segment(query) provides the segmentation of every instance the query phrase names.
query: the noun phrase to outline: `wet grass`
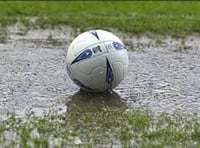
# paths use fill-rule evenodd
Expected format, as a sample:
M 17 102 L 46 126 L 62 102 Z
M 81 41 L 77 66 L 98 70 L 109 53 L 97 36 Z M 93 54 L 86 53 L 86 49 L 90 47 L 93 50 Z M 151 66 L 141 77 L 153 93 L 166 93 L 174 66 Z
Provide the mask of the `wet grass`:
M 0 2 L 0 22 L 3 26 L 17 21 L 21 21 L 27 25 L 32 26 L 33 22 L 41 26 L 45 27 L 46 24 L 56 25 L 61 24 L 70 25 L 76 28 L 77 27 L 83 30 L 94 28 L 101 28 L 103 29 L 116 28 L 122 31 L 132 33 L 139 34 L 149 32 L 160 34 L 167 34 L 175 36 L 184 36 L 191 33 L 196 32 L 200 32 L 200 11 L 199 13 L 200 3 L 198 2 L 171 2 L 173 1 L 167 2 L 162 1 L 160 2 L 154 2 L 150 1 L 146 2 L 132 2 L 128 1 L 124 2 L 120 1 L 114 2 L 99 2 L 88 2 L 80 1 L 74 2 L 70 1 L 64 2 L 19 2 Z M 29 18 L 35 18 L 35 21 L 34 21 Z
M 155 117 L 151 113 L 139 110 L 129 112 L 131 111 L 121 112 L 123 111 L 113 112 L 73 112 L 65 114 L 59 114 L 51 112 L 41 117 L 37 117 L 32 114 L 27 115 L 26 119 L 18 118 L 14 114 L 9 114 L 7 119 L 0 122 L 0 142 L 1 146 L 16 147 L 14 146 L 25 147 L 48 147 L 52 146 L 59 147 L 73 146 L 82 147 L 94 147 L 101 146 L 110 147 L 114 145 L 125 147 L 196 147 L 200 146 L 200 119 L 193 115 L 188 116 L 177 114 L 173 117 L 165 114 Z
M 0 43 L 5 43 L 7 38 L 7 34 L 6 30 L 0 27 Z

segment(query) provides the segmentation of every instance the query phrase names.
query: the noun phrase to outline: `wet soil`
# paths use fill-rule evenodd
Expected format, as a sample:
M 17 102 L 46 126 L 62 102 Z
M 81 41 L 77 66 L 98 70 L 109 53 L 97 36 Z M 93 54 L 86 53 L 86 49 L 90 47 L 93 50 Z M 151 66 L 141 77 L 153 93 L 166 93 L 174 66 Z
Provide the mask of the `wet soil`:
M 167 112 L 172 114 L 178 111 L 188 113 L 200 111 L 200 36 L 196 35 L 189 36 L 185 38 L 178 39 L 167 36 L 160 36 L 150 35 L 137 36 L 125 34 L 112 30 L 115 34 L 119 36 L 127 46 L 129 50 L 129 70 L 128 74 L 121 84 L 117 87 L 109 94 L 91 94 L 80 92 L 78 87 L 71 81 L 66 72 L 66 52 L 69 45 L 73 38 L 78 32 L 69 27 L 63 26 L 59 26 L 52 28 L 42 29 L 38 28 L 29 30 L 21 29 L 15 25 L 7 28 L 7 32 L 6 41 L 0 45 L 0 113 L 1 117 L 5 115 L 9 112 L 14 112 L 19 116 L 24 116 L 27 112 L 32 111 L 37 115 L 41 115 L 46 112 L 51 108 L 53 108 L 60 112 L 64 112 L 72 110 L 87 111 L 113 110 L 120 109 L 134 109 L 141 108 L 148 109 L 156 114 Z

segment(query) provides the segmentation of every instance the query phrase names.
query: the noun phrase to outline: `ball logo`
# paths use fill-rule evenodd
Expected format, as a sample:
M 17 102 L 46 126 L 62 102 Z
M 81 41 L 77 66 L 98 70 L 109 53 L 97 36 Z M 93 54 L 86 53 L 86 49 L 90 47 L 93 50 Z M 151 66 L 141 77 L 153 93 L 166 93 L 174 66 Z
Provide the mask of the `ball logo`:
M 124 45 L 118 42 L 113 42 L 113 47 L 118 50 L 124 49 Z
M 94 53 L 102 52 L 101 47 L 99 45 L 93 48 L 92 49 Z

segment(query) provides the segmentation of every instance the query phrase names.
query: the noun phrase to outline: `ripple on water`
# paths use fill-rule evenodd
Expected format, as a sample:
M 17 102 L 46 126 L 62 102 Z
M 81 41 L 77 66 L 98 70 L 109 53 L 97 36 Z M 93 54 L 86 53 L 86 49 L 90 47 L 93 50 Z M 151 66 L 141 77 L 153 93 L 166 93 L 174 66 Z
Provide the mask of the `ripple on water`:
M 73 109 L 85 111 L 111 110 L 128 108 L 133 109 L 144 107 L 149 109 L 155 113 L 162 113 L 164 112 L 173 113 L 177 111 L 188 112 L 200 112 L 200 53 L 198 48 L 188 50 L 185 52 L 178 52 L 174 50 L 167 50 L 171 48 L 166 42 L 166 47 L 152 48 L 152 46 L 147 46 L 143 51 L 136 50 L 133 52 L 129 52 L 129 71 L 126 77 L 119 86 L 115 88 L 113 94 L 102 95 L 90 94 L 79 92 L 79 88 L 70 80 L 67 74 L 65 60 L 66 56 L 65 43 L 63 47 L 47 48 L 41 43 L 37 44 L 29 41 L 20 41 L 16 43 L 5 44 L 1 44 L 0 49 L 0 114 L 5 114 L 13 111 L 20 115 L 25 114 L 26 110 L 32 109 L 32 110 L 41 114 L 51 107 L 57 106 L 61 110 L 69 110 Z
M 200 102 L 198 98 L 200 97 L 200 77 L 199 79 L 200 71 L 200 53 L 196 50 L 192 50 L 185 53 L 163 51 L 156 49 L 152 49 L 151 51 L 145 52 L 129 52 L 130 62 L 129 71 L 128 75 L 125 79 L 116 90 L 122 98 L 126 98 L 127 102 L 126 102 L 130 108 L 134 108 L 139 106 L 143 106 L 151 110 L 156 113 L 160 113 L 164 112 L 173 113 L 176 111 L 189 112 L 198 112 L 200 109 Z

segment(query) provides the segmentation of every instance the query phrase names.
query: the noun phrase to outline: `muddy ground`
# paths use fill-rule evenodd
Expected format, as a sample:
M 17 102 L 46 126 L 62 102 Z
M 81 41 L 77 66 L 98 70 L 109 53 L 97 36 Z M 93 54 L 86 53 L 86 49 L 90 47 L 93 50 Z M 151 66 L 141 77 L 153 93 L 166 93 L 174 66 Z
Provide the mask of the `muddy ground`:
M 36 28 L 28 30 L 21 24 L 17 23 L 16 25 L 7 27 L 7 34 L 0 45 L 0 113 L 1 117 L 5 116 L 8 112 L 14 112 L 19 116 L 24 116 L 28 112 L 33 111 L 36 115 L 40 115 L 52 108 L 60 112 L 64 112 L 73 109 L 84 111 L 115 110 L 116 109 L 134 109 L 141 108 L 148 109 L 155 114 L 159 114 L 165 112 L 173 114 L 178 111 L 186 113 L 200 112 L 200 36 L 194 35 L 179 39 L 166 36 L 151 35 L 147 34 L 139 36 L 121 33 L 116 30 L 110 30 L 115 34 L 119 36 L 129 49 L 129 73 L 119 86 L 115 88 L 113 94 L 87 94 L 79 91 L 79 89 L 69 78 L 66 71 L 66 52 L 69 45 L 75 35 L 79 33 L 79 30 L 73 30 L 72 28 L 64 26 L 48 27 L 45 29 Z

